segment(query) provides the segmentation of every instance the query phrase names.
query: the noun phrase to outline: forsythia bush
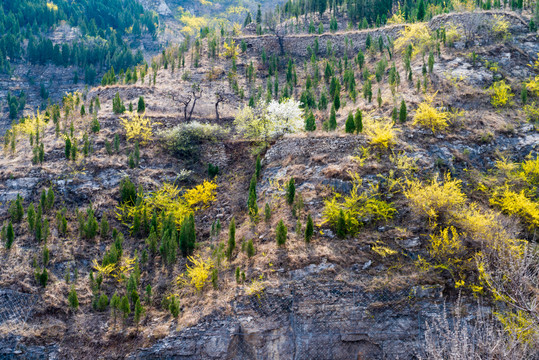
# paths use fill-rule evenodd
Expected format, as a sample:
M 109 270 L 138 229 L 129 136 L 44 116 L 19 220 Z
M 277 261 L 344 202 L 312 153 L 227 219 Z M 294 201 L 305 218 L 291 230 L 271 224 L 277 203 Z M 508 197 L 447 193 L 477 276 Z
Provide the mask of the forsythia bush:
M 359 192 L 362 185 L 362 180 L 357 173 L 351 175 L 353 178 L 353 188 L 348 196 L 344 196 L 337 193 L 330 199 L 325 200 L 323 213 L 324 223 L 329 223 L 332 227 L 336 228 L 340 219 L 341 210 L 344 215 L 344 221 L 347 233 L 354 235 L 359 232 L 365 218 L 369 218 L 375 221 L 391 219 L 397 211 L 393 204 L 378 199 L 379 194 L 377 187 L 372 187 L 369 192 Z
M 419 125 L 431 129 L 433 133 L 445 130 L 449 125 L 450 116 L 449 112 L 437 110 L 432 104 L 435 96 L 426 96 L 425 101 L 419 104 L 414 117 L 412 125 Z
M 213 267 L 213 263 L 211 259 L 203 259 L 199 256 L 193 257 L 191 256 L 186 259 L 194 265 L 186 265 L 187 269 L 186 274 L 180 275 L 177 279 L 177 283 L 181 286 L 189 284 L 194 287 L 197 291 L 201 291 L 209 278 L 212 272 Z M 188 277 L 188 282 L 185 276 L 185 275 Z
M 491 204 L 499 206 L 503 212 L 512 215 L 516 215 L 520 217 L 533 229 L 539 227 L 539 204 L 531 200 L 526 190 L 524 190 L 517 192 L 510 190 L 508 186 L 503 187 L 495 190 L 490 200 Z
M 495 82 L 490 86 L 488 90 L 491 95 L 491 104 L 495 107 L 499 107 L 512 104 L 512 99 L 514 96 L 511 91 L 511 87 L 505 83 L 505 80 L 501 80 L 496 82 Z
M 376 120 L 372 119 L 370 116 L 366 116 L 364 120 L 365 126 L 365 133 L 371 138 L 370 143 L 371 145 L 387 149 L 389 146 L 394 145 L 396 141 L 397 129 L 394 128 L 394 123 L 389 118 L 385 118 Z
M 126 116 L 121 118 L 121 123 L 124 128 L 126 132 L 126 137 L 128 141 L 133 139 L 139 141 L 143 145 L 147 144 L 151 139 L 153 135 L 152 130 L 151 124 L 150 120 L 143 115 L 136 112 L 128 112 Z
M 433 258 L 441 262 L 451 261 L 453 262 L 458 258 L 464 247 L 460 238 L 461 236 L 453 226 L 441 230 L 438 234 L 430 234 L 430 240 L 429 255 Z
M 98 263 L 96 259 L 93 260 L 93 267 L 95 271 L 102 275 L 103 279 L 109 276 L 111 276 L 116 279 L 120 282 L 128 278 L 130 273 L 134 268 L 136 262 L 136 258 L 122 257 L 117 263 L 113 263 L 103 266 Z
M 412 53 L 412 57 L 415 57 L 417 54 L 427 52 L 428 54 L 428 50 L 434 47 L 436 43 L 435 39 L 430 34 L 428 27 L 426 23 L 417 23 L 413 24 L 408 24 L 401 32 L 399 37 L 395 40 L 394 44 L 396 51 L 405 51 L 407 47 L 411 44 L 413 49 Z
M 216 200 L 216 192 L 217 184 L 212 181 L 205 181 L 192 189 L 188 190 L 182 195 L 180 195 L 181 190 L 175 185 L 166 182 L 162 187 L 148 196 L 144 196 L 144 194 L 138 194 L 139 199 L 133 204 L 126 202 L 117 207 L 117 214 L 118 220 L 128 226 L 137 215 L 140 218 L 152 216 L 154 211 L 162 214 L 166 216 L 172 216 L 179 228 L 185 218 L 195 211 L 205 208 L 212 202 Z
M 39 131 L 40 134 L 43 134 L 43 131 L 47 125 L 48 120 L 49 120 L 45 114 L 45 112 L 41 113 L 37 110 L 35 117 L 34 115 L 25 117 L 20 119 L 18 123 L 13 125 L 12 129 L 14 133 L 19 134 L 23 133 L 27 135 L 35 135 Z
M 224 42 L 223 46 L 224 50 L 221 54 L 222 57 L 236 59 L 239 53 L 239 45 L 236 45 L 234 40 L 230 40 L 229 42 Z
M 539 186 L 539 156 L 534 159 L 529 159 L 521 163 L 521 169 L 519 173 L 519 177 L 526 181 L 529 185 L 534 186 Z
M 452 179 L 449 173 L 445 176 L 443 183 L 436 178 L 426 184 L 416 179 L 411 180 L 407 180 L 407 189 L 404 190 L 404 194 L 409 201 L 412 211 L 422 216 L 426 216 L 432 221 L 436 222 L 440 216 L 447 216 L 454 212 L 459 210 L 466 202 L 466 197 L 461 188 L 461 181 L 456 179 Z
M 492 25 L 492 31 L 495 36 L 500 38 L 505 39 L 509 36 L 510 36 L 509 28 L 510 24 L 509 21 L 503 19 L 503 16 L 498 15 L 494 15 L 494 19 Z

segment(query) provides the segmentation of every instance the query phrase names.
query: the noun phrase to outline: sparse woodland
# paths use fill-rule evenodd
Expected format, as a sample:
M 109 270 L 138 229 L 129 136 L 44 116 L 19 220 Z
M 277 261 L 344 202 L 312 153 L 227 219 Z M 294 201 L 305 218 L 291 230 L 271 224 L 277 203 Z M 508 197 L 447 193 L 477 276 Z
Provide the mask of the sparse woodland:
M 539 67 L 537 39 L 538 4 L 527 2 L 461 2 L 323 1 L 289 1 L 268 12 L 246 13 L 244 24 L 216 25 L 193 21 L 180 44 L 168 47 L 149 62 L 108 69 L 98 87 L 64 94 L 62 102 L 18 118 L 24 95 L 8 100 L 16 119 L 3 137 L 0 152 L 1 287 L 38 295 L 41 299 L 28 323 L 12 329 L 0 324 L 0 335 L 16 332 L 37 345 L 63 335 L 73 357 L 79 345 L 92 356 L 124 357 L 177 331 L 200 324 L 220 312 L 230 314 L 230 303 L 241 297 L 255 298 L 292 280 L 288 275 L 327 261 L 335 267 L 316 274 L 317 279 L 360 285 L 366 291 L 397 292 L 410 287 L 443 289 L 443 301 L 457 304 L 460 311 L 448 320 L 443 314 L 429 323 L 418 353 L 402 355 L 433 359 L 535 359 L 539 351 L 539 331 L 537 230 L 539 226 Z M 306 46 L 307 56 L 294 56 L 283 51 L 288 40 Z M 150 15 L 143 15 L 139 26 L 152 32 Z M 484 309 L 477 317 L 465 313 Z M 320 41 L 329 33 L 334 41 Z

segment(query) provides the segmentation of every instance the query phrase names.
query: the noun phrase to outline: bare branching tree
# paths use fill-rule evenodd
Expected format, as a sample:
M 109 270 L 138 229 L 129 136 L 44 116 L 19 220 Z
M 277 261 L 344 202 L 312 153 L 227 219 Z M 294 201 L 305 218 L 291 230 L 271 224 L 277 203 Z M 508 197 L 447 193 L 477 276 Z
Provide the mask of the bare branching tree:
M 192 85 L 191 90 L 191 94 L 193 99 L 194 99 L 187 121 L 190 121 L 192 116 L 192 114 L 196 105 L 197 100 L 202 97 L 203 89 L 200 88 L 199 84 L 196 84 L 196 83 Z
M 215 94 L 215 106 L 216 120 L 218 123 L 220 119 L 219 114 L 218 108 L 220 103 L 225 101 L 225 97 L 224 97 L 222 92 L 221 91 L 217 91 Z
M 279 44 L 280 50 L 280 54 L 283 55 L 285 54 L 284 47 L 284 43 L 283 39 L 285 34 L 285 30 L 281 27 L 277 26 L 280 24 L 280 12 L 278 11 L 272 12 L 274 11 L 270 11 L 265 14 L 265 23 L 269 31 L 277 37 Z

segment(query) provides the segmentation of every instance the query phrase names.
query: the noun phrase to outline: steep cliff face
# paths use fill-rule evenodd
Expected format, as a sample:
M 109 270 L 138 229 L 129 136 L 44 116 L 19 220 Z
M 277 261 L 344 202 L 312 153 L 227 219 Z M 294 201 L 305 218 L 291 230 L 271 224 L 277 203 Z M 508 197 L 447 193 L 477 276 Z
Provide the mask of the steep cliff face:
M 158 357 L 190 359 L 387 359 L 414 359 L 421 351 L 426 322 L 444 311 L 440 287 L 427 288 L 413 287 L 394 292 L 390 290 L 370 291 L 354 284 L 336 281 L 327 275 L 335 272 L 336 265 L 328 262 L 295 271 L 292 279 L 285 281 L 277 288 L 269 289 L 261 296 L 238 296 L 228 308 L 220 309 L 214 315 L 204 318 L 195 326 L 177 331 L 149 348 L 138 350 L 129 357 L 135 359 L 149 359 Z

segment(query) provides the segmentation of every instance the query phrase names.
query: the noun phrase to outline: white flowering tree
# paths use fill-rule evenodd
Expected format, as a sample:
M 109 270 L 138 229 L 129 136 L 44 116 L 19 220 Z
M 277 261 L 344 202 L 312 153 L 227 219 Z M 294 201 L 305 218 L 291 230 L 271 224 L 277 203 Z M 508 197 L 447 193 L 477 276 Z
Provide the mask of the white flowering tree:
M 237 112 L 234 123 L 239 132 L 249 138 L 253 138 L 262 139 L 266 141 L 271 138 L 278 137 L 288 133 L 294 133 L 302 130 L 304 126 L 303 112 L 300 108 L 300 103 L 293 99 L 287 99 L 280 103 L 274 100 L 267 104 L 261 101 L 253 108 L 246 106 Z

